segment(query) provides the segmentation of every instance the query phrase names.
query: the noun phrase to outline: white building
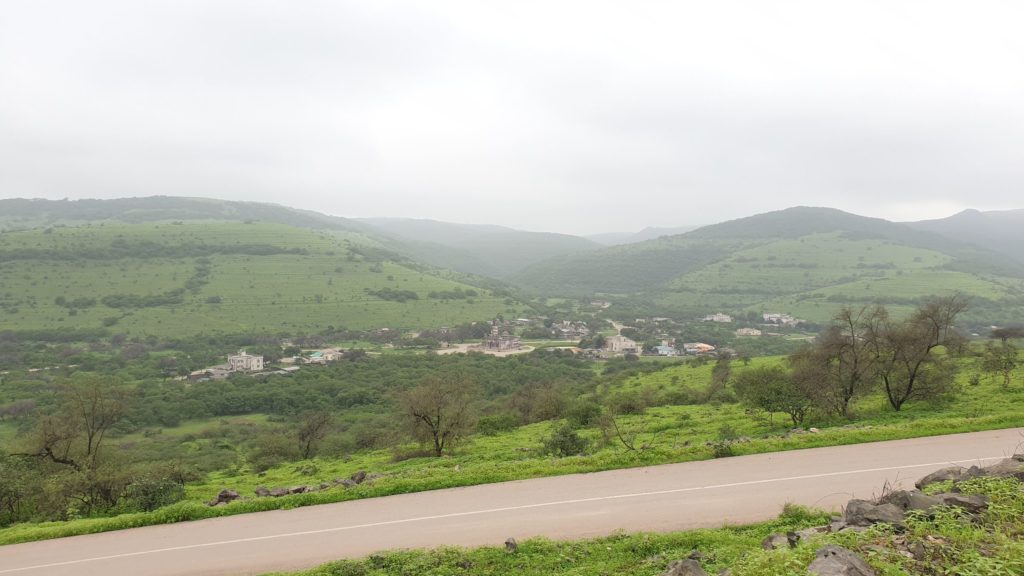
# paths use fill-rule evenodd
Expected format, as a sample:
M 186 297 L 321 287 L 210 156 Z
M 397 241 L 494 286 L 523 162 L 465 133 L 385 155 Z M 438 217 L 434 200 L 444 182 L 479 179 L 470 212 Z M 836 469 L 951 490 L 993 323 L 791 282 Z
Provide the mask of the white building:
M 621 335 L 616 335 L 606 339 L 604 348 L 613 353 L 635 353 L 639 350 L 636 341 Z
M 733 318 L 729 315 L 722 313 L 718 313 L 706 316 L 705 316 L 703 320 L 706 321 L 721 323 L 729 323 L 733 322 Z
M 230 371 L 235 372 L 254 372 L 264 370 L 264 360 L 263 356 L 258 356 L 250 355 L 243 349 L 236 355 L 228 356 L 228 366 Z

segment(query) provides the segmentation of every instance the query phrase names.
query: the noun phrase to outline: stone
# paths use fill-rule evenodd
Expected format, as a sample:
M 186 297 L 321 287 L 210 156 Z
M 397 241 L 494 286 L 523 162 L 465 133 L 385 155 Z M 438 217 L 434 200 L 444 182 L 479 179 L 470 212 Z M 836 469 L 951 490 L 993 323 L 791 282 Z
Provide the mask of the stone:
M 820 431 L 819 429 L 815 427 L 812 427 L 808 429 L 808 432 L 816 434 L 821 432 Z
M 354 487 L 358 485 L 356 482 L 350 479 L 344 479 L 340 482 L 344 487 L 349 488 Z
M 322 482 L 319 486 L 320 491 L 321 490 L 324 490 L 330 488 L 331 486 L 332 485 L 326 482 Z
M 917 481 L 915 485 L 918 489 L 922 489 L 928 485 L 940 482 L 949 481 L 957 482 L 983 475 L 982 470 L 976 466 L 966 469 L 959 466 L 954 466 L 941 469 L 926 476 Z
M 773 550 L 790 547 L 790 542 L 786 535 L 782 534 L 771 534 L 764 539 L 761 545 L 764 550 Z
M 1016 455 L 1012 457 L 1004 459 L 998 463 L 981 469 L 984 476 L 1001 477 L 1013 477 L 1018 479 L 1024 481 L 1024 462 L 1017 458 L 1024 458 L 1024 455 Z
M 367 471 L 360 470 L 353 474 L 350 479 L 357 484 L 361 484 L 365 480 L 367 476 Z
M 226 504 L 240 498 L 239 492 L 229 489 L 222 489 L 213 500 L 208 503 L 209 506 L 216 506 Z
M 272 497 L 281 497 L 289 494 L 289 489 L 285 488 L 275 488 L 270 490 L 269 495 Z
M 960 508 L 971 514 L 978 514 L 986 510 L 988 506 L 988 501 L 986 497 L 979 495 L 970 495 L 950 493 L 946 493 L 937 495 L 943 504 Z
M 809 573 L 818 576 L 877 576 L 876 571 L 870 567 L 864 559 L 852 551 L 834 545 L 830 545 L 816 551 L 815 559 L 808 568 Z
M 505 543 L 505 548 L 508 553 L 513 553 L 513 554 L 518 552 L 518 544 L 515 539 L 510 537 L 511 538 L 506 539 Z
M 879 504 L 894 504 L 905 512 L 910 510 L 927 511 L 936 506 L 942 505 L 942 501 L 938 498 L 927 495 L 918 490 L 898 490 L 885 495 L 879 500 Z
M 288 494 L 300 494 L 305 493 L 309 491 L 309 487 L 304 485 L 299 486 L 295 486 L 288 489 Z
M 707 574 L 696 560 L 688 559 L 672 561 L 664 572 L 660 576 L 707 576 Z
M 708 557 L 703 553 L 696 549 L 694 549 L 688 554 L 687 559 L 694 560 L 700 562 L 708 560 Z
M 266 497 L 271 495 L 271 491 L 267 488 L 262 486 L 258 486 L 254 491 L 257 497 Z
M 868 526 L 879 523 L 887 523 L 899 528 L 905 528 L 905 514 L 899 507 L 890 503 L 876 505 L 864 500 L 853 499 L 849 501 L 844 511 L 844 521 L 850 526 Z

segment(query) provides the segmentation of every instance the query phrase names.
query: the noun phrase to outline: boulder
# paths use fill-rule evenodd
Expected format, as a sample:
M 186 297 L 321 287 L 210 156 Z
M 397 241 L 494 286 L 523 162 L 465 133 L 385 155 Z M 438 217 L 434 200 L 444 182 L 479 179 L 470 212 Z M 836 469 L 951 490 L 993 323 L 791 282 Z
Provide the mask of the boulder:
M 274 488 L 269 491 L 269 496 L 274 497 L 280 497 L 290 494 L 289 489 L 285 488 Z
M 271 491 L 267 488 L 262 486 L 258 486 L 254 491 L 257 497 L 266 497 L 271 495 Z
M 927 511 L 936 506 L 944 504 L 939 498 L 927 495 L 918 490 L 898 490 L 885 495 L 879 500 L 879 504 L 893 504 L 905 512 L 912 510 Z
M 356 482 L 350 479 L 345 479 L 340 482 L 341 486 L 342 484 L 345 488 L 349 488 L 357 486 Z
M 977 495 L 968 495 L 956 493 L 944 493 L 936 496 L 943 504 L 960 508 L 971 514 L 978 514 L 986 510 L 988 506 L 988 501 L 985 496 Z
M 764 550 L 775 550 L 777 549 L 791 547 L 789 538 L 783 534 L 771 534 L 764 539 L 761 545 Z
M 853 499 L 848 502 L 844 512 L 844 521 L 851 526 L 868 526 L 879 523 L 887 523 L 899 528 L 905 528 L 905 516 L 904 511 L 894 504 L 888 503 L 876 505 L 864 500 Z
M 966 469 L 959 466 L 954 466 L 941 469 L 926 476 L 920 479 L 915 485 L 919 490 L 936 482 L 950 481 L 957 482 L 980 476 L 983 474 L 982 470 L 976 466 Z
M 696 560 L 688 559 L 672 561 L 664 572 L 660 576 L 707 576 L 707 574 Z
M 515 539 L 510 537 L 505 542 L 505 548 L 507 552 L 513 554 L 518 552 L 518 544 Z
M 240 498 L 240 496 L 237 491 L 228 489 L 222 489 L 212 501 L 208 503 L 211 506 L 216 506 L 229 503 Z
M 996 464 L 980 469 L 985 476 L 1002 477 L 1013 477 L 1018 479 L 1024 481 L 1024 455 L 1014 455 L 1013 457 L 1005 459 Z
M 288 489 L 288 494 L 300 494 L 305 493 L 310 491 L 308 486 L 302 485 L 298 486 L 295 486 Z
M 876 571 L 870 567 L 864 559 L 852 551 L 834 545 L 830 545 L 816 551 L 815 559 L 808 568 L 808 573 L 820 576 L 877 576 Z
M 361 484 L 365 480 L 367 476 L 367 471 L 360 470 L 353 474 L 350 479 L 357 484 Z

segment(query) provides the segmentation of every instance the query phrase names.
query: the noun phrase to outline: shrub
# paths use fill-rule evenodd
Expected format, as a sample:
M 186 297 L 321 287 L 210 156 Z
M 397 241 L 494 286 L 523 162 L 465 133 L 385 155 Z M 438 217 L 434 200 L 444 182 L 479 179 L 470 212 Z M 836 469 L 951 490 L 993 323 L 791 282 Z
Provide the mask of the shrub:
M 576 455 L 585 454 L 589 446 L 589 441 L 578 434 L 577 430 L 567 423 L 558 427 L 553 431 L 551 436 L 544 443 L 544 449 L 545 453 L 562 457 Z

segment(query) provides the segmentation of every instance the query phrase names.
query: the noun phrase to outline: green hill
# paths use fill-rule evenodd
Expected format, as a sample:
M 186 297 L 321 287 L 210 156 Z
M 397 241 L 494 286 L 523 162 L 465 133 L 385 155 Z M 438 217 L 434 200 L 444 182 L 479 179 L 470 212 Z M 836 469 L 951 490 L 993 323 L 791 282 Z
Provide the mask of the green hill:
M 129 224 L 113 222 L 0 233 L 0 316 L 4 330 L 36 330 L 105 328 L 132 336 L 182 336 L 203 333 L 292 333 L 318 331 L 331 326 L 353 329 L 438 327 L 487 318 L 500 313 L 516 313 L 522 308 L 502 294 L 464 283 L 467 278 L 424 266 L 390 252 L 376 240 L 358 232 L 337 229 L 317 230 L 267 222 L 229 222 L 206 219 Z
M 1024 263 L 1024 210 L 993 211 L 983 212 L 975 210 L 966 210 L 948 218 L 908 223 L 911 228 L 929 232 L 962 242 L 966 242 L 999 254 L 1018 263 Z
M 857 216 L 832 209 L 799 207 L 705 227 L 685 234 L 558 259 L 533 266 L 512 279 L 523 287 L 537 292 L 584 296 L 599 294 L 619 295 L 622 303 L 646 302 L 651 313 L 697 315 L 719 310 L 738 312 L 779 311 L 818 321 L 826 320 L 840 305 L 877 302 L 897 307 L 910 306 L 929 295 L 961 291 L 975 299 L 971 320 L 997 322 L 1024 318 L 1024 267 L 982 247 L 888 221 Z

